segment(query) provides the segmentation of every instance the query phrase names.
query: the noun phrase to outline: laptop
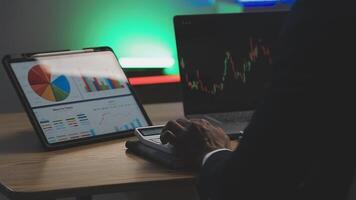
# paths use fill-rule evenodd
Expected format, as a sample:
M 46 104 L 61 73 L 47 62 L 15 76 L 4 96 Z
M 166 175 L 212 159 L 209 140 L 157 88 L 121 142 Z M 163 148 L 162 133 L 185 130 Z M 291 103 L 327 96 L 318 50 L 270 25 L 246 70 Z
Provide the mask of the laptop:
M 175 16 L 174 21 L 175 35 L 176 39 L 183 98 L 184 115 L 188 118 L 203 118 L 224 129 L 227 134 L 243 133 L 244 129 L 248 126 L 255 109 L 269 86 L 269 80 L 272 73 L 272 67 L 275 61 L 276 46 L 282 26 L 289 11 L 277 11 L 275 12 L 257 12 L 230 14 L 188 15 Z

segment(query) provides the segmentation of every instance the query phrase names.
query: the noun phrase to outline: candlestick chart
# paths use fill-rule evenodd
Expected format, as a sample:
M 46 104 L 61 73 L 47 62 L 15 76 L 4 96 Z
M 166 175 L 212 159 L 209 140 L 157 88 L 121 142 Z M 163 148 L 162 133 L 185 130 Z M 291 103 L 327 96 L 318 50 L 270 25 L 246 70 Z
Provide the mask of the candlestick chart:
M 227 88 L 227 84 L 236 84 L 243 86 L 248 84 L 253 71 L 258 71 L 258 68 L 268 67 L 273 64 L 272 53 L 271 47 L 265 44 L 264 39 L 250 37 L 248 40 L 248 47 L 243 55 L 237 56 L 230 50 L 223 51 L 224 58 L 220 60 L 218 65 L 213 67 L 219 68 L 219 70 L 215 71 L 207 77 L 204 66 L 195 67 L 194 70 L 189 70 L 190 66 L 190 63 L 186 63 L 183 57 L 180 60 L 180 67 L 183 73 L 184 82 L 189 90 L 203 93 L 209 95 L 216 95 L 222 92 Z M 210 77 L 214 75 L 214 79 Z

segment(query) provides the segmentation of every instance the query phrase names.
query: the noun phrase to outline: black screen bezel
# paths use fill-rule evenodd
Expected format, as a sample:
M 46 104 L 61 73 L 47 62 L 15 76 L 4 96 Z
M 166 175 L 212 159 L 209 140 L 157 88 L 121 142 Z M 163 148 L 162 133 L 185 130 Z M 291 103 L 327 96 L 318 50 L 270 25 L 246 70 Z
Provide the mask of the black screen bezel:
M 181 63 L 180 57 L 182 56 L 180 52 L 182 48 L 181 49 L 182 38 L 178 35 L 182 30 L 182 24 L 186 23 L 188 24 L 194 22 L 200 22 L 205 24 L 209 24 L 213 21 L 216 22 L 216 19 L 220 18 L 221 19 L 230 19 L 235 17 L 253 15 L 272 15 L 277 14 L 275 15 L 280 15 L 286 18 L 290 10 L 277 10 L 279 11 L 255 12 L 234 13 L 220 14 L 207 14 L 185 15 L 175 15 L 173 21 L 176 41 L 178 60 L 180 77 L 182 82 L 181 82 L 180 86 L 182 94 L 183 104 L 183 108 L 185 116 L 197 114 L 201 114 L 227 112 L 244 111 L 253 110 L 258 106 L 254 104 L 245 105 L 241 105 L 241 109 L 233 109 L 230 107 L 220 108 L 219 111 L 206 109 L 207 108 L 192 111 L 186 102 L 189 95 L 186 90 L 184 80 L 184 75 L 180 67 Z M 208 105 L 213 107 L 215 105 Z

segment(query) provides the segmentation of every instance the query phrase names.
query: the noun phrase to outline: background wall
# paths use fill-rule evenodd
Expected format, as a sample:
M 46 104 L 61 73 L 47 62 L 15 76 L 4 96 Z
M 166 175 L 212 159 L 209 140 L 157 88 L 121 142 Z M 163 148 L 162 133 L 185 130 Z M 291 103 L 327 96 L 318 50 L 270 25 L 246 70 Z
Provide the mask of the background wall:
M 149 0 L 145 1 L 135 0 L 18 0 L 1 0 L 0 14 L 5 17 L 0 18 L 0 42 L 0 58 L 3 54 L 68 49 L 77 49 L 96 46 L 109 46 L 114 49 L 120 60 L 127 59 L 134 62 L 141 59 L 139 64 L 122 63 L 129 73 L 153 73 L 159 72 L 166 75 L 178 75 L 178 70 L 175 39 L 174 37 L 173 18 L 176 15 L 189 14 L 242 12 L 242 7 L 234 0 Z M 23 111 L 1 65 L 0 70 L 0 112 L 12 112 Z M 139 91 L 139 95 L 144 96 L 152 92 L 152 97 L 161 96 L 156 93 L 159 88 L 150 88 Z M 146 63 L 145 59 L 157 59 L 161 64 L 153 66 Z M 164 91 L 171 91 L 178 85 L 162 87 Z
M 0 12 L 4 17 L 0 17 L 1 36 L 0 55 L 2 59 L 3 54 L 66 49 L 76 49 L 95 46 L 111 46 L 120 58 L 138 59 L 147 58 L 157 58 L 164 61 L 168 59 L 168 63 L 159 66 L 161 71 L 165 74 L 177 74 L 178 70 L 176 60 L 176 50 L 173 27 L 173 16 L 181 14 L 228 12 L 241 12 L 241 7 L 233 0 L 153 0 L 147 1 L 129 0 L 31 0 L 1 0 Z M 1 66 L 0 73 L 0 89 L 2 96 L 0 96 L 0 112 L 12 112 L 23 111 Z M 158 66 L 145 66 L 149 68 Z M 131 65 L 126 67 L 136 67 Z
M 17 98 L 13 89 L 4 73 L 3 67 L 0 63 L 0 91 L 4 91 L 0 94 L 0 113 L 3 112 L 18 111 L 22 109 Z M 10 12 L 8 8 L 10 7 L 10 0 L 0 0 L 0 56 L 1 60 L 3 56 L 7 53 L 10 48 L 11 43 L 9 39 L 10 35 L 10 29 L 8 21 L 9 23 L 10 15 L 9 17 Z

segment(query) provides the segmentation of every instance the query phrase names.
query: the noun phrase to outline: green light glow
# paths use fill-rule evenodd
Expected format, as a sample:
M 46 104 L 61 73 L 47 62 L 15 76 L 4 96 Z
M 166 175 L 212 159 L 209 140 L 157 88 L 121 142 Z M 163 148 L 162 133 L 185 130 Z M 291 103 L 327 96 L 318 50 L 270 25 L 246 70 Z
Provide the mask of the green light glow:
M 221 2 L 216 5 L 217 9 L 217 12 L 220 13 L 238 13 L 243 11 L 243 8 L 239 5 L 235 3 L 231 2 Z
M 128 57 L 121 57 L 119 60 L 120 64 L 125 68 L 170 68 L 174 66 L 175 62 L 174 58 L 172 57 L 168 57 L 156 58 L 152 57 L 150 58 L 146 58 L 138 57 L 140 58 Z
M 224 3 L 225 0 L 202 4 L 200 5 L 192 0 L 152 0 L 148 1 L 128 0 L 87 0 L 84 2 L 71 1 L 71 5 L 68 9 L 68 15 L 66 19 L 62 19 L 68 28 L 68 21 L 73 29 L 68 31 L 64 38 L 78 38 L 74 41 L 67 39 L 68 47 L 75 48 L 102 46 L 110 46 L 115 52 L 121 61 L 127 62 L 123 66 L 129 68 L 164 68 L 163 72 L 166 74 L 178 74 L 178 65 L 173 23 L 173 19 L 174 15 L 230 12 L 240 12 L 241 8 L 236 4 Z M 156 64 L 155 67 L 150 65 Z

